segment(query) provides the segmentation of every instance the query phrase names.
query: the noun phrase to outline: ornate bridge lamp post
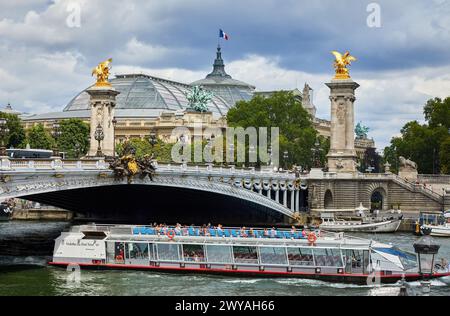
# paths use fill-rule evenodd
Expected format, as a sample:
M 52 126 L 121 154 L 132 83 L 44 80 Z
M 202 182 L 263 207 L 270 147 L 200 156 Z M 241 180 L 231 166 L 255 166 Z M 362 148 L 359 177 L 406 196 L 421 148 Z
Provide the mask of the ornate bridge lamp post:
M 183 166 L 185 165 L 185 161 L 184 154 L 185 148 L 187 144 L 187 140 L 185 135 L 183 134 L 182 134 L 179 139 L 181 143 L 182 153 L 183 151 L 182 162 Z
M 256 164 L 250 161 L 250 157 L 252 157 L 256 152 L 256 147 L 254 145 L 250 145 L 249 150 L 249 167 L 254 167 L 255 165 L 253 164 Z M 257 158 L 256 165 L 258 161 L 258 160 Z
M 156 131 L 153 129 L 152 129 L 149 135 L 149 142 L 152 147 L 153 148 L 158 142 Z
M 98 149 L 96 155 L 98 157 L 103 157 L 103 155 L 101 147 L 101 141 L 105 140 L 104 139 L 104 133 L 103 128 L 99 123 L 96 129 L 94 136 L 96 141 L 98 142 Z
M 234 166 L 235 161 L 234 160 L 235 154 L 234 156 L 235 152 L 235 147 L 234 143 L 230 143 L 228 146 L 228 153 L 229 151 L 228 157 L 232 160 L 229 163 L 230 166 Z
M 269 158 L 268 165 L 269 166 L 273 165 L 272 164 L 272 146 L 270 145 L 268 149 Z
M 434 268 L 435 256 L 439 251 L 440 245 L 436 243 L 432 237 L 427 235 L 420 239 L 413 245 L 416 253 L 418 256 L 419 272 L 423 280 L 422 283 L 423 288 L 422 289 L 425 295 L 430 292 L 430 283 L 428 279 L 433 273 Z
M 285 170 L 288 170 L 288 164 L 289 154 L 287 150 L 285 152 L 284 150 L 283 156 L 285 168 Z
M 320 146 L 320 143 L 318 139 L 317 138 L 313 148 L 311 148 L 311 150 L 313 154 L 313 167 L 316 168 L 321 168 L 320 153 L 324 151 L 323 150 Z
M 52 135 L 55 140 L 55 144 L 53 150 L 53 155 L 54 157 L 58 157 L 59 156 L 58 141 L 62 133 L 60 129 L 60 125 L 56 120 L 52 125 Z
M 211 157 L 208 157 L 210 161 L 207 161 L 208 167 L 209 165 L 212 169 L 214 162 L 214 156 L 212 152 L 213 147 L 215 142 L 215 135 L 213 134 L 207 139 L 207 143 L 205 149 L 207 149 L 208 156 L 210 152 L 211 153 Z
M 0 152 L 0 156 L 5 157 L 3 156 L 7 156 L 4 138 L 6 137 L 9 132 L 9 130 L 7 126 L 7 120 L 4 118 L 0 118 L 0 135 L 1 141 Z

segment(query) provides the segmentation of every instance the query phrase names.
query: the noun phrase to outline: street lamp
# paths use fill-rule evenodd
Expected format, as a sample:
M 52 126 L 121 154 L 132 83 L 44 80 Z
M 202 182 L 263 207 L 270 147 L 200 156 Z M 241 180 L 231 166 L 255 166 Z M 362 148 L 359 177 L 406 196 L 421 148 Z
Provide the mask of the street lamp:
M 158 143 L 156 131 L 153 129 L 152 129 L 149 135 L 149 143 L 151 144 L 152 148 Z
M 420 275 L 425 279 L 433 274 L 434 264 L 435 260 L 435 256 L 439 251 L 440 245 L 436 243 L 432 237 L 427 235 L 420 239 L 413 245 L 416 253 L 418 255 L 419 271 Z
M 232 158 L 231 159 L 230 165 L 234 165 L 234 150 L 235 146 L 234 143 L 230 143 L 228 147 L 229 153 L 228 157 Z
M 182 162 L 183 166 L 185 164 L 184 149 L 186 145 L 187 141 L 186 137 L 183 133 L 179 138 L 179 139 L 181 143 L 182 152 L 183 152 L 182 158 Z
M 112 121 L 113 127 L 113 158 L 115 158 L 116 154 L 116 131 L 117 121 L 116 117 L 113 117 Z
M 103 157 L 102 151 L 101 148 L 101 141 L 105 140 L 104 139 L 104 133 L 103 128 L 99 123 L 96 129 L 94 136 L 98 143 L 97 157 Z
M 215 135 L 213 134 L 208 138 L 207 139 L 207 143 L 205 147 L 206 152 L 205 153 L 204 159 L 207 164 L 212 167 L 214 160 L 214 156 L 212 152 L 215 141 Z
M 268 165 L 269 167 L 272 163 L 272 146 L 270 145 L 268 149 L 269 158 Z
M 251 158 L 256 152 L 256 147 L 254 145 L 250 145 L 249 150 L 249 165 L 250 167 L 252 162 L 253 163 L 252 161 L 251 163 Z M 255 163 L 257 164 L 258 160 L 257 158 Z
M 52 135 L 55 140 L 55 144 L 53 150 L 53 155 L 54 157 L 58 157 L 59 156 L 58 141 L 62 133 L 60 129 L 60 125 L 56 120 L 52 125 Z
M 0 118 L 0 135 L 1 141 L 0 152 L 0 156 L 5 156 L 7 155 L 6 151 L 4 138 L 6 137 L 9 132 L 9 130 L 7 126 L 7 120 L 4 118 Z
M 285 170 L 287 170 L 288 166 L 288 162 L 289 154 L 287 150 L 285 152 L 284 150 L 283 157 L 285 166 Z
M 320 153 L 324 150 L 320 147 L 320 143 L 318 139 L 316 139 L 314 146 L 311 150 L 313 154 L 313 166 L 316 168 L 321 168 Z

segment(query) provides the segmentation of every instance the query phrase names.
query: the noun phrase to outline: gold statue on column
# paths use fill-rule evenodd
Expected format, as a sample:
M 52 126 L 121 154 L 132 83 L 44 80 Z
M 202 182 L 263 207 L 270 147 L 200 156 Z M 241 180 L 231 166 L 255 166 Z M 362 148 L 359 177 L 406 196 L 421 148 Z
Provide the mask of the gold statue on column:
M 332 53 L 335 57 L 336 58 L 334 64 L 335 69 L 336 71 L 336 75 L 334 79 L 350 79 L 349 70 L 347 67 L 350 65 L 352 61 L 356 61 L 357 60 L 353 55 L 352 57 L 348 51 L 343 55 L 340 53 L 336 51 L 332 51 Z
M 98 64 L 98 66 L 92 70 L 92 76 L 96 76 L 97 77 L 97 81 L 95 85 L 95 86 L 100 87 L 111 87 L 111 85 L 108 80 L 109 75 L 111 68 L 112 58 Z

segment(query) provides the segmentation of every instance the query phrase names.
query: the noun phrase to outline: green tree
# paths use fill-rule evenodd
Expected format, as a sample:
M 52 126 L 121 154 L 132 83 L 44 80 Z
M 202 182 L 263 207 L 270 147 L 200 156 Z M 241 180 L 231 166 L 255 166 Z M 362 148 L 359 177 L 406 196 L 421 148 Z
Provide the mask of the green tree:
M 436 98 L 428 101 L 424 108 L 424 112 L 425 118 L 429 124 L 430 128 L 443 127 L 450 129 L 450 97 L 443 100 L 439 98 Z
M 31 148 L 36 149 L 44 149 L 49 150 L 53 148 L 55 143 L 54 140 L 48 131 L 47 132 L 42 124 L 37 124 L 28 130 L 28 135 L 27 139 L 29 144 Z
M 133 138 L 126 142 L 133 146 L 136 151 L 136 157 L 141 158 L 147 155 L 154 155 L 155 159 L 160 163 L 168 163 L 172 162 L 171 157 L 171 151 L 173 144 L 166 143 L 159 139 L 157 143 L 152 147 L 148 140 L 144 139 Z M 117 153 L 120 157 L 123 153 L 123 148 L 125 143 L 121 144 L 117 144 L 116 148 Z
M 444 174 L 450 174 L 450 136 L 449 136 L 441 143 L 440 152 L 440 156 L 441 172 Z
M 7 148 L 21 148 L 25 146 L 26 133 L 21 123 L 20 119 L 17 115 L 0 112 L 0 117 L 7 120 L 7 125 L 6 125 L 9 130 L 9 132 L 2 140 Z
M 428 174 L 444 173 L 449 174 L 448 161 L 449 150 L 447 144 L 450 132 L 450 97 L 443 100 L 436 98 L 428 101 L 424 107 L 424 114 L 427 124 L 421 124 L 416 121 L 409 122 L 402 128 L 400 137 L 394 137 L 391 141 L 390 146 L 385 148 L 384 153 L 384 162 L 388 162 L 393 166 L 392 171 L 398 171 L 398 163 L 400 155 L 411 159 L 417 163 L 419 168 L 419 173 Z
M 229 110 L 227 117 L 229 126 L 246 128 L 251 127 L 259 128 L 264 127 L 270 128 L 275 127 L 279 127 L 280 131 L 280 162 L 282 166 L 286 163 L 289 167 L 295 164 L 304 167 L 312 167 L 312 152 L 317 136 L 317 132 L 314 127 L 312 122 L 312 118 L 294 95 L 290 92 L 280 91 L 267 98 L 262 96 L 257 95 L 251 101 L 240 101 L 234 107 Z M 289 157 L 287 162 L 283 161 L 283 151 L 288 151 Z M 321 144 L 323 151 L 327 150 L 327 142 L 322 140 Z
M 68 119 L 60 122 L 60 128 L 61 134 L 57 141 L 59 150 L 66 153 L 66 158 L 78 158 L 81 156 L 86 155 L 89 149 L 89 143 L 90 129 L 88 125 L 79 119 Z

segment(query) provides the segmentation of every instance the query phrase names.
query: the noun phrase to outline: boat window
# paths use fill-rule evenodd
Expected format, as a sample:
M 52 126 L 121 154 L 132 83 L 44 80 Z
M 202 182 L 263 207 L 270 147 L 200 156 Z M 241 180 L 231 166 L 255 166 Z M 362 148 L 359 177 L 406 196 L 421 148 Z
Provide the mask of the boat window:
M 181 246 L 183 247 L 183 253 L 184 261 L 201 262 L 205 262 L 205 258 L 204 249 L 202 245 L 193 245 L 185 244 Z
M 290 265 L 299 266 L 314 266 L 314 260 L 313 256 L 312 249 L 304 248 L 288 248 L 288 257 Z
M 126 246 L 126 254 L 128 259 L 148 259 L 148 244 L 146 243 L 127 243 Z
M 364 266 L 363 257 L 363 253 L 365 253 L 361 250 L 351 250 L 349 249 L 344 251 L 344 261 L 346 265 L 347 271 L 348 272 L 358 273 L 359 272 L 363 272 L 363 264 Z M 366 258 L 369 258 L 368 254 Z
M 208 245 L 206 246 L 207 252 L 208 262 L 213 263 L 233 263 L 233 261 L 231 247 L 229 246 Z
M 262 264 L 275 264 L 286 265 L 287 263 L 286 250 L 285 248 L 277 247 L 260 247 L 260 259 Z
M 316 266 L 325 267 L 341 267 L 343 266 L 342 261 L 340 250 L 338 249 L 326 248 L 328 249 L 315 248 L 313 251 L 315 259 L 316 265 Z
M 125 262 L 125 247 L 123 242 L 115 242 L 114 255 L 114 259 L 116 264 L 124 264 Z
M 234 258 L 236 263 L 241 263 L 258 264 L 258 260 L 257 251 L 256 247 L 246 246 L 233 246 L 233 250 Z
M 180 261 L 180 257 L 179 246 L 178 244 L 157 244 L 158 258 L 163 261 Z

